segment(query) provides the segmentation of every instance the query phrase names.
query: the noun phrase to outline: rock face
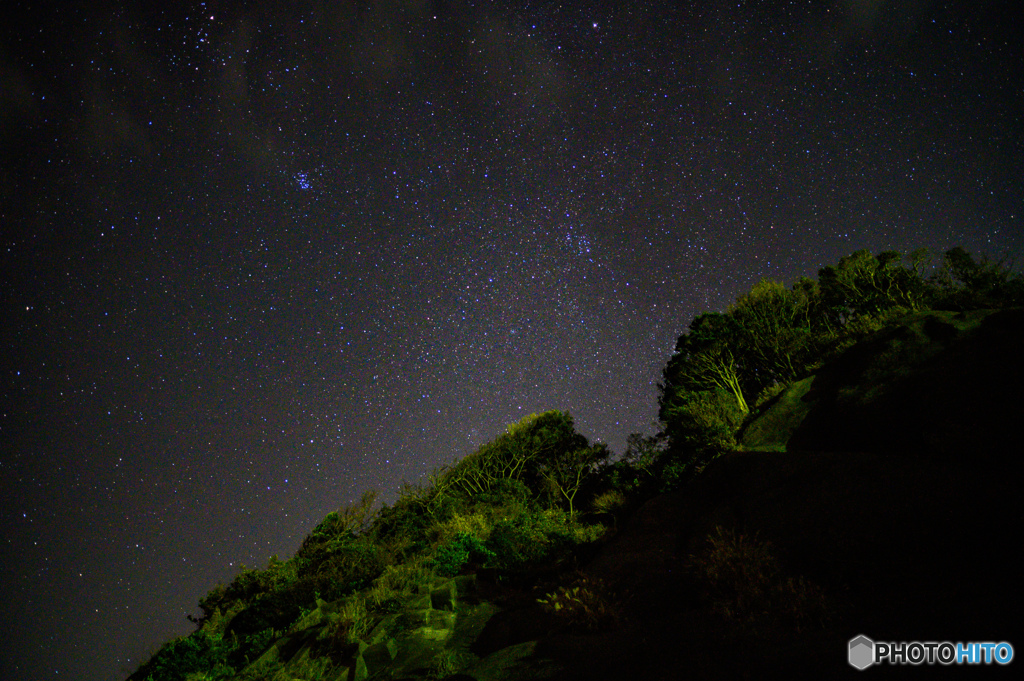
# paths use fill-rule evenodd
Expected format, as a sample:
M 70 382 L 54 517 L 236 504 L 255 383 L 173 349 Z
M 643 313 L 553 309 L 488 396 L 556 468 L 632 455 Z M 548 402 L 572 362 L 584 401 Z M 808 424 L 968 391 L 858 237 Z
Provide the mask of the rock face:
M 749 449 L 792 449 L 808 451 L 862 451 L 904 453 L 956 454 L 963 448 L 986 450 L 1007 445 L 1008 426 L 1024 417 L 1020 400 L 1013 398 L 1024 377 L 1024 353 L 1019 352 L 1019 341 L 1024 335 L 1024 309 L 1007 309 L 995 311 L 981 310 L 964 313 L 942 312 L 920 313 L 855 345 L 813 376 L 790 387 L 765 414 L 747 428 L 742 442 Z
M 437 578 L 420 585 L 416 594 L 406 600 L 399 611 L 377 619 L 368 633 L 355 642 L 344 644 L 330 641 L 328 631 L 330 616 L 341 608 L 344 601 L 331 602 L 317 601 L 317 607 L 294 624 L 288 635 L 279 639 L 241 673 L 242 677 L 271 678 L 290 681 L 315 678 L 321 681 L 362 681 L 369 678 L 450 679 L 489 680 L 546 678 L 554 671 L 550 663 L 533 659 L 535 641 L 502 644 L 482 653 L 473 645 L 501 609 L 494 604 L 479 598 L 475 574 L 448 578 Z

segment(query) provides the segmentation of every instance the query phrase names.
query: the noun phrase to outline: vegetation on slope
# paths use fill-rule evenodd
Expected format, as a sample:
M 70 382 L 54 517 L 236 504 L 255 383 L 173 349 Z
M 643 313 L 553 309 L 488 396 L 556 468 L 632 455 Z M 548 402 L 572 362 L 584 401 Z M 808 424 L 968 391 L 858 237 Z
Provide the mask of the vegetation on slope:
M 789 288 L 764 279 L 724 312 L 697 315 L 665 368 L 659 403 L 662 430 L 654 436 L 631 435 L 625 453 L 616 459 L 603 443 L 592 444 L 575 430 L 572 416 L 559 410 L 529 415 L 465 458 L 435 471 L 424 484 L 405 486 L 394 504 L 379 504 L 376 493 L 367 492 L 358 503 L 327 515 L 287 561 L 272 557 L 265 569 L 243 569 L 230 584 L 216 587 L 200 601 L 195 633 L 169 642 L 130 677 L 134 681 L 272 678 L 252 665 L 272 643 L 326 603 L 336 603 L 313 678 L 328 672 L 335 652 L 353 644 L 430 579 L 485 570 L 503 584 L 528 583 L 544 571 L 571 575 L 594 542 L 614 532 L 622 516 L 656 493 L 677 486 L 723 452 L 742 447 L 743 442 L 784 444 L 805 413 L 811 376 L 860 341 L 899 320 L 931 310 L 959 311 L 1024 305 L 1024 281 L 999 264 L 977 259 L 955 248 L 930 268 L 922 252 L 908 255 L 859 251 L 820 271 L 817 281 L 805 277 Z M 772 618 L 805 627 L 824 618 L 823 596 L 815 585 L 782 576 L 767 547 L 737 535 L 719 534 L 693 563 L 718 611 L 737 619 L 753 620 L 772 610 Z M 602 585 L 579 575 L 557 587 L 541 602 L 552 612 L 586 628 L 616 620 Z M 896 353 L 883 373 L 861 382 L 882 384 L 910 358 Z M 913 356 L 916 345 L 899 345 Z
M 724 312 L 699 314 L 679 341 L 663 373 L 658 407 L 663 430 L 659 436 L 667 451 L 660 477 L 673 485 L 684 472 L 696 472 L 719 454 L 740 447 L 739 437 L 775 399 L 795 399 L 787 391 L 862 340 L 888 326 L 892 328 L 909 315 L 926 311 L 961 311 L 1024 305 L 1024 281 L 997 262 L 975 259 L 958 247 L 947 252 L 937 266 L 930 266 L 923 250 L 904 257 L 893 251 L 874 256 L 863 250 L 841 259 L 837 265 L 821 268 L 817 281 L 804 277 L 789 289 L 777 282 L 762 280 Z M 893 354 L 879 370 L 882 381 L 889 379 L 891 371 L 913 359 L 914 351 L 904 342 L 902 354 Z

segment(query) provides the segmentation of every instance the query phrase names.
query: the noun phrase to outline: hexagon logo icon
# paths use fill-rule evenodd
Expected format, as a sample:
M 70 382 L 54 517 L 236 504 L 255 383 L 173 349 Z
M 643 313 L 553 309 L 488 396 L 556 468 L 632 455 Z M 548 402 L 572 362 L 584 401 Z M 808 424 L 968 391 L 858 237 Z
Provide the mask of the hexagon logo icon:
M 863 670 L 873 664 L 874 659 L 874 642 L 862 634 L 849 641 L 848 654 L 848 658 L 849 664 L 859 670 Z

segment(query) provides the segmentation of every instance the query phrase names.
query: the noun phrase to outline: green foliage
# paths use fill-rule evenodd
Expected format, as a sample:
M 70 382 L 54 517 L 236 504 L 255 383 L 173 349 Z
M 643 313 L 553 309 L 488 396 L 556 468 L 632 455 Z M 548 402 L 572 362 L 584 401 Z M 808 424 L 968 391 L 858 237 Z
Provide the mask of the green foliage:
M 571 627 L 592 631 L 603 629 L 615 624 L 618 620 L 618 614 L 609 595 L 607 585 L 601 580 L 580 573 L 573 583 L 559 588 L 538 601 L 546 611 L 551 612 Z
M 551 458 L 541 467 L 541 474 L 548 483 L 553 496 L 557 500 L 566 502 L 570 515 L 575 512 L 574 501 L 587 478 L 592 474 L 601 463 L 608 459 L 610 452 L 606 445 L 600 443 L 593 446 L 567 451 Z
M 592 506 L 595 512 L 605 514 L 615 514 L 627 505 L 627 497 L 620 491 L 613 489 L 604 492 L 595 497 Z
M 398 611 L 403 598 L 410 594 L 415 593 L 418 586 L 426 582 L 431 576 L 430 570 L 426 567 L 424 559 L 413 559 L 404 564 L 388 566 L 366 593 L 366 603 L 368 608 L 377 613 L 390 613 Z
M 629 499 L 643 496 L 656 480 L 659 463 L 664 454 L 665 438 L 658 436 L 647 436 L 635 433 L 627 437 L 626 449 L 622 456 L 616 460 L 605 460 L 597 470 L 592 487 L 592 508 L 599 513 L 610 512 L 609 502 L 598 500 L 614 492 L 622 500 L 622 504 L 611 504 L 620 507 L 625 506 Z
M 363 598 L 355 596 L 346 600 L 339 612 L 331 617 L 327 630 L 327 635 L 337 641 L 348 643 L 355 643 L 369 633 L 377 621 L 370 613 Z
M 604 532 L 604 527 L 582 525 L 566 512 L 556 509 L 550 509 L 541 513 L 522 513 L 497 521 L 486 544 L 494 554 L 491 564 L 506 572 L 522 571 L 539 564 L 557 562 L 571 555 L 574 549 L 580 545 L 594 540 Z
M 708 538 L 708 545 L 702 553 L 690 557 L 689 569 L 698 581 L 713 610 L 731 622 L 756 629 L 762 626 L 787 626 L 798 630 L 823 626 L 829 615 L 829 609 L 823 590 L 803 577 L 785 576 L 769 542 L 717 527 Z
M 309 593 L 309 598 L 298 598 L 294 590 L 287 589 L 262 594 L 258 597 L 235 617 L 228 626 L 228 631 L 244 636 L 253 635 L 268 629 L 284 629 L 302 613 L 304 606 L 312 602 L 313 594 Z
M 927 284 L 920 274 L 926 258 L 925 251 L 917 251 L 906 259 L 894 251 L 887 251 L 873 257 L 867 250 L 861 250 L 841 259 L 837 265 L 823 268 L 819 271 L 819 281 L 825 305 L 835 313 L 845 318 L 865 314 L 877 314 L 894 306 L 915 310 L 921 308 L 927 297 Z M 900 266 L 904 259 L 909 266 Z
M 755 402 L 755 409 L 759 409 L 785 391 L 788 385 L 788 384 L 780 382 L 776 382 L 764 388 L 758 395 Z
M 788 289 L 782 284 L 764 278 L 748 292 L 737 299 L 736 303 L 729 307 L 728 313 L 734 323 L 735 334 L 732 340 L 742 358 L 745 381 L 753 391 L 761 391 L 767 384 L 791 381 L 800 374 L 806 362 L 812 325 L 814 302 L 818 292 L 814 286 L 807 283 Z M 756 371 L 750 371 L 750 367 L 756 367 Z
M 722 453 L 737 447 L 737 433 L 750 434 L 750 409 L 765 411 L 772 402 L 801 399 L 816 368 L 858 342 L 922 308 L 965 310 L 1024 304 L 1024 280 L 1001 261 L 978 260 L 959 247 L 946 252 L 938 269 L 928 276 L 928 254 L 858 251 L 819 271 L 818 281 L 804 277 L 790 287 L 767 279 L 757 283 L 723 313 L 697 314 L 664 369 L 659 399 L 660 432 L 654 436 L 630 435 L 624 456 L 614 461 L 604 444 L 589 445 L 568 413 L 556 410 L 529 415 L 462 460 L 436 470 L 425 483 L 404 486 L 392 506 L 379 505 L 375 491 L 325 516 L 289 561 L 271 557 L 265 569 L 242 568 L 229 585 L 218 585 L 200 600 L 197 632 L 168 643 L 132 676 L 132 681 L 229 678 L 245 666 L 238 678 L 272 678 L 282 667 L 275 661 L 252 665 L 281 631 L 288 631 L 301 616 L 324 617 L 338 651 L 347 651 L 383 613 L 393 612 L 433 574 L 455 575 L 472 561 L 496 567 L 508 575 L 560 563 L 605 532 L 603 526 L 581 524 L 576 511 L 583 508 L 612 519 L 655 489 L 669 489 Z M 784 575 L 768 544 L 720 530 L 690 566 L 719 613 L 737 622 L 785 621 L 799 628 L 819 622 L 828 614 L 822 591 L 805 580 Z M 607 606 L 599 587 L 584 581 L 549 594 L 542 604 L 586 629 L 603 620 Z M 917 361 L 932 341 L 922 338 L 893 338 L 877 363 L 878 376 L 863 375 L 868 395 L 901 367 Z M 348 597 L 339 613 L 317 607 Z M 774 430 L 789 433 L 793 425 L 776 422 Z
M 992 262 L 985 257 L 977 260 L 959 246 L 945 252 L 941 269 L 929 281 L 935 291 L 934 298 L 934 308 L 939 309 L 961 310 L 995 308 L 1024 305 L 1024 279 L 1020 275 L 1014 276 L 1004 259 Z
M 375 515 L 374 507 L 378 494 L 375 490 L 363 494 L 359 502 L 331 513 L 308 535 L 290 565 L 295 575 L 301 576 L 328 570 L 334 572 L 357 573 L 375 570 L 378 558 L 375 543 L 365 532 Z
M 658 460 L 664 452 L 664 445 L 662 436 L 645 436 L 639 433 L 633 433 L 627 436 L 625 451 L 619 462 L 624 464 L 638 475 L 642 474 L 651 475 Z M 634 480 L 632 485 L 638 485 L 640 481 Z
M 237 649 L 233 651 L 231 659 L 237 663 L 242 663 L 247 664 L 257 658 L 268 649 L 275 639 L 278 632 L 269 627 L 260 631 L 244 636 L 241 640 L 240 644 Z
M 428 671 L 427 678 L 435 680 L 444 679 L 456 673 L 464 667 L 466 663 L 464 655 L 458 651 L 446 648 L 437 653 L 432 659 Z
M 537 500 L 533 491 L 521 480 L 501 479 L 494 482 L 487 492 L 472 496 L 474 500 L 482 504 L 493 506 L 513 505 L 526 507 L 537 505 Z
M 587 440 L 575 431 L 573 420 L 569 414 L 554 410 L 536 414 L 532 414 L 509 426 L 506 432 L 457 463 L 441 471 L 430 479 L 436 494 L 443 498 L 455 493 L 476 495 L 492 493 L 496 487 L 512 482 L 520 482 L 533 491 L 538 491 L 544 468 L 549 467 L 571 453 L 587 447 Z
M 735 399 L 739 409 L 744 413 L 749 412 L 744 395 L 744 386 L 740 375 L 741 365 L 735 351 L 739 328 L 733 316 L 719 313 L 706 313 L 697 316 L 690 325 L 690 332 L 678 340 L 675 353 L 665 370 L 666 384 L 677 390 L 694 391 L 717 389 L 729 391 Z
M 671 445 L 667 453 L 659 461 L 657 472 L 664 490 L 674 488 L 687 472 L 699 472 L 709 462 L 722 453 L 736 448 L 735 435 L 743 421 L 744 415 L 727 392 L 722 390 L 710 391 L 690 391 L 676 390 L 671 401 L 664 405 L 662 412 L 666 431 Z
M 242 566 L 239 573 L 228 586 L 218 585 L 198 602 L 203 615 L 199 618 L 188 618 L 201 627 L 205 627 L 215 615 L 223 621 L 225 613 L 230 613 L 229 620 L 260 597 L 292 586 L 297 581 L 296 564 L 292 561 L 282 561 L 276 556 L 272 556 L 265 570 L 252 569 Z M 222 621 L 216 629 L 221 630 L 226 623 Z
M 736 435 L 749 415 L 748 395 L 758 396 L 754 407 L 760 406 L 860 340 L 900 318 L 931 306 L 956 310 L 1024 304 L 1024 280 L 999 262 L 976 260 L 959 247 L 946 252 L 941 269 L 926 277 L 931 264 L 925 249 L 906 256 L 891 250 L 874 255 L 862 249 L 819 271 L 818 282 L 804 277 L 788 289 L 780 283 L 762 279 L 723 313 L 703 313 L 694 318 L 664 370 L 659 401 L 659 417 L 668 446 L 658 470 L 664 489 L 688 471 L 697 470 L 719 453 L 734 448 Z
M 475 505 L 472 510 L 467 509 L 466 513 L 454 512 L 450 518 L 431 529 L 429 536 L 439 544 L 445 544 L 464 534 L 468 534 L 484 540 L 490 535 L 492 520 L 489 513 L 479 507 L 481 505 Z
M 409 551 L 414 552 L 425 547 L 426 543 L 425 533 L 428 527 L 435 522 L 427 511 L 434 494 L 434 489 L 423 485 L 404 483 L 400 489 L 398 497 L 392 506 L 383 505 L 378 512 L 372 530 L 372 535 L 379 541 L 389 540 L 406 542 Z
M 201 600 L 198 632 L 167 645 L 132 678 L 142 681 L 233 676 L 235 668 L 244 668 L 243 678 L 261 678 L 253 663 L 283 631 L 288 631 L 325 602 L 334 602 L 349 596 L 339 612 L 324 611 L 326 648 L 342 654 L 384 613 L 397 611 L 401 602 L 432 574 L 455 575 L 467 562 L 492 563 L 506 570 L 515 570 L 542 560 L 560 560 L 581 543 L 593 540 L 604 528 L 581 525 L 559 508 L 542 511 L 539 502 L 555 493 L 574 511 L 574 503 L 588 495 L 584 484 L 609 453 L 604 445 L 591 446 L 576 432 L 570 415 L 552 410 L 523 419 L 462 463 L 437 471 L 428 485 L 407 486 L 393 505 L 376 508 L 376 493 L 367 493 L 357 503 L 326 515 L 289 561 L 272 556 L 264 570 L 243 567 L 229 585 L 219 585 Z M 273 675 L 282 667 L 267 661 L 265 673 Z
M 219 636 L 210 636 L 203 632 L 197 632 L 188 636 L 175 639 L 165 645 L 147 662 L 134 673 L 131 678 L 148 681 L 183 681 L 188 675 L 217 668 L 219 676 L 209 678 L 227 678 L 234 674 L 234 670 L 225 664 L 228 654 L 232 651 L 230 645 Z
M 373 519 L 375 514 L 375 505 L 380 493 L 374 489 L 364 492 L 359 501 L 355 503 L 328 514 L 304 541 L 303 546 L 326 543 L 339 538 L 356 535 L 365 530 Z
M 266 681 L 279 679 L 278 675 L 283 671 L 283 666 L 280 661 L 272 660 L 267 660 L 251 665 L 246 668 L 236 677 L 238 681 Z
M 440 547 L 435 554 L 432 566 L 439 575 L 451 577 L 457 575 L 462 567 L 471 560 L 475 562 L 484 563 L 495 557 L 495 553 L 476 537 L 467 533 L 462 533 L 454 539 Z

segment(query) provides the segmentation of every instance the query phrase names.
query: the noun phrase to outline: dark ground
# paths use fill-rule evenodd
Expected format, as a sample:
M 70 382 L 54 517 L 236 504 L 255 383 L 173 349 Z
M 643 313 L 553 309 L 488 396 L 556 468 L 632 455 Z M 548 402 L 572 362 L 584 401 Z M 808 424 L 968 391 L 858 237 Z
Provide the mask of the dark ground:
M 1024 535 L 1020 498 L 1022 454 L 1017 434 L 1024 412 L 1014 394 L 1024 377 L 1020 340 L 1024 335 L 1024 310 L 1006 310 L 993 313 L 924 317 L 856 347 L 818 374 L 805 398 L 812 407 L 791 437 L 789 452 L 733 452 L 716 460 L 681 490 L 648 501 L 583 569 L 616 589 L 621 616 L 618 625 L 594 634 L 551 633 L 539 642 L 536 655 L 557 661 L 565 679 L 689 679 L 830 678 L 918 673 L 929 676 L 1012 674 L 1018 660 L 1005 667 L 873 667 L 860 673 L 847 664 L 846 643 L 861 633 L 876 641 L 1008 642 L 1021 647 L 1020 543 Z M 833 615 L 823 628 L 739 627 L 710 612 L 685 566 L 717 526 L 769 541 L 787 574 L 808 578 L 824 589 Z M 531 637 L 529 610 L 522 611 L 520 639 Z

